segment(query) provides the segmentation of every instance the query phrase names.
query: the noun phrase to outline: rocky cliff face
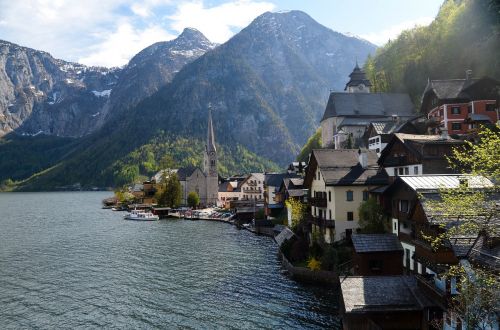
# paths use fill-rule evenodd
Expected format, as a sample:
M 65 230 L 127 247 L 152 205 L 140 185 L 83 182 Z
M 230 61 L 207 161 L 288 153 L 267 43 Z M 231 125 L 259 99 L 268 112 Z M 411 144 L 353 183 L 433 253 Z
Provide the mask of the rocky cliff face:
M 23 47 L 0 40 L 0 136 L 15 130 L 18 134 L 31 135 L 40 134 L 75 137 L 87 135 L 103 125 L 109 119 L 118 116 L 155 92 L 162 86 L 170 81 L 183 66 L 216 46 L 195 29 L 186 29 L 179 37 L 171 41 L 157 43 L 148 47 L 135 56 L 124 69 L 91 67 L 55 59 L 47 53 Z
M 212 105 L 215 124 L 220 143 L 241 144 L 257 154 L 280 163 L 284 163 L 293 159 L 301 146 L 317 127 L 330 89 L 342 90 L 357 59 L 363 61 L 376 47 L 367 42 L 335 32 L 319 24 L 303 12 L 294 11 L 285 13 L 265 13 L 254 20 L 250 25 L 224 44 L 209 52 L 185 67 L 176 75 L 171 83 L 136 110 L 140 117 L 130 114 L 129 120 L 139 124 L 141 117 L 153 118 L 152 130 L 158 129 L 188 136 L 204 133 L 208 103 Z
M 202 33 L 195 29 L 191 28 L 186 28 L 176 39 L 169 41 L 156 43 L 144 49 L 132 58 L 121 74 L 119 79 L 111 94 L 109 103 L 106 108 L 107 112 L 103 118 L 106 120 L 117 117 L 136 105 L 142 100 L 150 96 L 163 86 L 172 80 L 176 73 L 180 70 L 187 64 L 191 62 L 216 46 L 216 44 L 210 42 Z
M 47 53 L 20 46 L 4 41 L 0 41 L 0 137 L 16 129 L 21 134 L 36 134 L 40 133 L 67 136 L 82 136 L 91 131 L 94 125 L 96 114 L 107 96 L 108 92 L 117 81 L 121 70 L 95 67 L 89 67 L 56 59 Z

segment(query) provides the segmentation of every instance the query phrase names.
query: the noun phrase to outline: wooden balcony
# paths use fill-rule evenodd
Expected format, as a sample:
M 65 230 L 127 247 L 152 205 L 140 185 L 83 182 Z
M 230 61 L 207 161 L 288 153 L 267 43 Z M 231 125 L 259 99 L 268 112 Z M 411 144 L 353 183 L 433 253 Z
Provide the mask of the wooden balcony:
M 446 309 L 449 301 L 450 295 L 436 287 L 433 276 L 427 275 L 423 275 L 417 274 L 416 277 L 417 281 L 417 285 L 428 299 L 440 305 L 441 309 Z
M 435 251 L 433 251 L 429 243 L 422 241 L 418 239 L 415 239 L 415 255 L 417 260 L 425 264 L 431 264 L 438 265 L 442 264 L 447 265 L 453 265 L 458 263 L 458 261 L 454 254 L 452 250 L 447 248 L 442 247 Z
M 322 228 L 335 228 L 335 221 L 333 220 L 322 219 L 322 218 L 311 216 L 310 219 L 310 223 L 314 224 Z
M 326 208 L 327 206 L 327 201 L 326 197 L 311 197 L 310 196 L 309 201 L 312 207 L 313 206 L 317 207 Z

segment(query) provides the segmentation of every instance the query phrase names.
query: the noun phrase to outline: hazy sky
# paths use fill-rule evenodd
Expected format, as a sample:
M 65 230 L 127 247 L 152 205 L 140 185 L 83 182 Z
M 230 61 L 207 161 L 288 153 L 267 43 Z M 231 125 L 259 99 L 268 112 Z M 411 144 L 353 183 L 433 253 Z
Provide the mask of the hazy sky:
M 55 57 L 89 65 L 122 66 L 134 55 L 142 49 L 155 42 L 173 39 L 186 27 L 193 27 L 204 33 L 211 41 L 222 43 L 251 22 L 255 17 L 264 12 L 296 9 L 304 11 L 320 23 L 338 32 L 349 32 L 360 36 L 378 45 L 383 45 L 388 39 L 396 37 L 402 30 L 418 25 L 428 25 L 437 14 L 442 0 L 288 0 L 241 0 L 237 1 L 219 0 L 139 0 L 0 0 L 0 38 L 18 44 L 49 52 Z

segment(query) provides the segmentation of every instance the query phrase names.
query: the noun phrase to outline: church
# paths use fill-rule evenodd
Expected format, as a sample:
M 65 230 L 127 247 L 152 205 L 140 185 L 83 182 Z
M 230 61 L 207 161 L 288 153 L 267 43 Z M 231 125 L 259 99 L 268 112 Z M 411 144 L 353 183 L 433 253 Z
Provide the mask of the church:
M 374 93 L 369 89 L 373 86 L 365 73 L 357 64 L 349 76 L 350 79 L 345 87 L 344 92 L 331 92 L 329 98 L 321 123 L 322 146 L 338 149 L 353 148 L 359 147 L 362 143 L 362 138 L 366 128 L 373 122 L 388 122 L 394 120 L 405 121 L 415 116 L 415 108 L 408 94 L 398 93 Z
M 213 206 L 217 205 L 218 199 L 218 185 L 219 183 L 217 167 L 218 159 L 211 112 L 211 108 L 209 106 L 208 113 L 207 138 L 203 157 L 204 155 L 203 169 L 196 167 L 192 167 L 178 168 L 177 173 L 182 189 L 182 194 L 181 205 L 187 205 L 187 197 L 190 192 L 196 192 L 200 198 L 200 204 L 204 206 Z

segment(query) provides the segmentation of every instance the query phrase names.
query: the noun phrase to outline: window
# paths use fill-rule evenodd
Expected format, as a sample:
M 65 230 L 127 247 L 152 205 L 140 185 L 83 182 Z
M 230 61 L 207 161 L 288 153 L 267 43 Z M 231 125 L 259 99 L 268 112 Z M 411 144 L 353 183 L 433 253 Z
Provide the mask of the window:
M 468 113 L 472 113 L 472 105 L 469 105 L 467 109 L 468 111 Z
M 493 111 L 497 110 L 495 108 L 495 104 L 486 104 L 486 111 Z
M 404 171 L 404 168 L 400 167 L 402 168 L 399 168 L 399 175 L 403 175 Z
M 462 124 L 460 123 L 452 123 L 451 126 L 452 130 L 461 130 Z
M 380 148 L 376 148 L 376 152 L 379 153 L 380 153 Z
M 383 261 L 381 260 L 369 260 L 369 266 L 370 270 L 375 271 L 379 271 L 381 270 L 383 265 Z
M 409 175 L 409 168 L 407 167 L 404 168 L 405 175 Z
M 398 169 L 396 168 L 394 168 L 394 176 L 398 176 Z
M 394 231 L 397 231 L 397 222 L 394 222 Z
M 369 197 L 369 195 L 368 191 L 363 191 L 363 201 L 367 201 Z
M 211 160 L 211 166 L 215 166 L 215 160 Z
M 354 220 L 353 216 L 353 212 L 347 212 L 347 221 L 352 221 Z
M 461 114 L 461 108 L 458 106 L 452 106 L 451 110 L 451 114 L 452 114 L 456 115 Z
M 332 220 L 332 217 L 331 210 L 329 210 L 329 219 Z
M 414 174 L 417 175 L 419 174 L 419 170 L 418 166 L 414 166 Z
M 349 201 L 353 201 L 353 191 L 347 191 L 346 194 L 346 200 Z
M 409 206 L 408 200 L 400 200 L 400 206 L 399 211 L 404 212 L 408 212 L 408 208 Z
M 329 191 L 328 194 L 328 199 L 330 203 L 331 201 L 331 191 Z

